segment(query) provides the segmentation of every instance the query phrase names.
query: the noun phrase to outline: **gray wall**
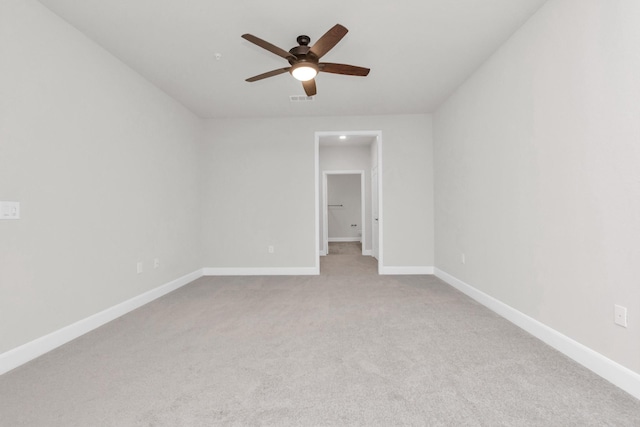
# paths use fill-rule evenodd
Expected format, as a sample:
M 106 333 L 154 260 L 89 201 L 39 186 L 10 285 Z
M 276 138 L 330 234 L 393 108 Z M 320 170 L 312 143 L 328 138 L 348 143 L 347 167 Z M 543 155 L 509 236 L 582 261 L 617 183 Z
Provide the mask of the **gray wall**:
M 551 0 L 435 112 L 434 116 L 436 180 L 436 267 L 448 273 L 636 372 L 640 372 L 640 183 L 640 52 L 638 48 L 640 1 L 606 1 Z M 629 310 L 629 328 L 625 329 L 613 323 L 613 304 L 625 305 Z M 461 263 L 461 253 L 466 254 L 466 264 Z
M 315 207 L 315 131 L 382 130 L 383 152 L 384 263 L 389 266 L 433 266 L 433 188 L 431 115 L 404 115 L 397 116 L 245 119 L 215 119 L 207 121 L 205 145 L 201 159 L 203 178 L 203 266 L 212 268 L 285 267 L 314 267 L 316 262 Z M 275 254 L 266 252 L 269 245 L 275 245 Z
M 21 201 L 22 219 L 0 223 L 0 353 L 47 334 L 200 268 L 199 183 L 197 172 L 197 153 L 201 129 L 199 119 L 35 1 L 0 1 L 0 199 Z M 144 262 L 144 274 L 136 274 L 136 261 Z M 162 263 L 158 269 L 150 268 L 155 257 Z

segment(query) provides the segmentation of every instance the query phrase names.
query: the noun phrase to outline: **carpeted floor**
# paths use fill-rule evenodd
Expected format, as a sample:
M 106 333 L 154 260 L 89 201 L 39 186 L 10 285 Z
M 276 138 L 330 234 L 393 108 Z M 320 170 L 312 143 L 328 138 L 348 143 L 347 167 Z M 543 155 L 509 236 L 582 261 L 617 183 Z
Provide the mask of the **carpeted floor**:
M 378 264 L 375 258 L 368 256 L 362 256 L 361 244 L 358 242 L 331 242 L 329 245 L 329 253 L 326 257 L 321 257 L 321 275 L 330 277 L 337 276 L 378 276 Z
M 205 277 L 0 377 L 0 426 L 181 426 L 244 425 L 301 426 L 357 425 L 375 426 L 408 425 L 449 426 L 640 426 L 640 402 L 560 354 L 432 276 L 377 276 L 374 258 L 338 254 L 322 257 L 320 277 Z
M 362 247 L 361 242 L 329 242 L 329 255 L 362 255 Z

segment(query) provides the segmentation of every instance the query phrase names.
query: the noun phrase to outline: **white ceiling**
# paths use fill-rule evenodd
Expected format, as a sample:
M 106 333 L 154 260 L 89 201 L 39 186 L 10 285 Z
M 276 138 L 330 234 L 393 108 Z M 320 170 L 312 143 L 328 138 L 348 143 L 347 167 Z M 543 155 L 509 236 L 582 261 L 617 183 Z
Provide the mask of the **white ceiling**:
M 39 0 L 46 6 L 146 78 L 201 117 L 236 117 L 338 115 L 403 114 L 431 112 L 547 0 L 540 0 L 327 0 L 312 2 L 285 0 L 107 0 Z M 349 33 L 321 61 L 343 63 L 372 68 L 368 77 L 355 77 L 321 73 L 317 78 L 318 94 L 313 102 L 290 102 L 289 95 L 304 95 L 302 85 L 287 73 L 249 84 L 244 79 L 271 70 L 288 66 L 285 60 L 242 39 L 241 34 L 250 33 L 286 50 L 296 46 L 296 36 L 305 34 L 311 37 L 311 45 L 337 22 L 349 28 Z

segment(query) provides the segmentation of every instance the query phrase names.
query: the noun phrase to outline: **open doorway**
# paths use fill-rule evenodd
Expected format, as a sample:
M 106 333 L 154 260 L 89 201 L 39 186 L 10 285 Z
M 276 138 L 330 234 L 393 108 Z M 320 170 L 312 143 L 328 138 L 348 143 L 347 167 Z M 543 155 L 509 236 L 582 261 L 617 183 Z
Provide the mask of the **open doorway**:
M 353 230 L 342 231 L 342 236 L 333 236 L 337 238 L 361 240 L 361 255 L 374 257 L 377 261 L 377 272 L 381 271 L 383 265 L 382 200 L 382 166 L 382 143 L 380 131 L 332 131 L 315 133 L 316 210 L 316 239 L 317 255 L 316 268 L 320 271 L 320 257 L 329 253 L 329 219 L 332 213 L 342 213 L 345 207 L 334 206 L 330 208 L 327 203 L 331 195 L 326 194 L 328 182 L 325 177 L 344 175 L 356 175 L 360 177 L 360 185 L 361 211 L 360 220 L 347 223 L 350 229 L 353 224 Z M 345 204 L 338 202 L 330 204 Z
M 362 255 L 367 255 L 367 234 L 365 230 L 365 217 L 366 197 L 365 174 L 364 170 L 325 171 L 323 173 L 323 228 L 323 236 L 325 255 L 331 253 L 331 243 L 349 243 L 356 242 L 360 243 L 360 250 Z

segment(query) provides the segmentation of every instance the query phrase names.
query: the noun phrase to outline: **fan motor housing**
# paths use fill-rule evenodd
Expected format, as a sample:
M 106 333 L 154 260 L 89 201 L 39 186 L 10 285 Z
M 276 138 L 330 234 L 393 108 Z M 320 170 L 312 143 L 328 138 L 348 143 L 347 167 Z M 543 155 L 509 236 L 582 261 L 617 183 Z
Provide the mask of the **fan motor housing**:
M 292 64 L 302 61 L 317 62 L 318 60 L 317 56 L 313 54 L 308 46 L 304 45 L 300 45 L 293 48 L 289 51 L 292 55 L 296 57 L 295 61 L 290 60 L 289 62 Z

